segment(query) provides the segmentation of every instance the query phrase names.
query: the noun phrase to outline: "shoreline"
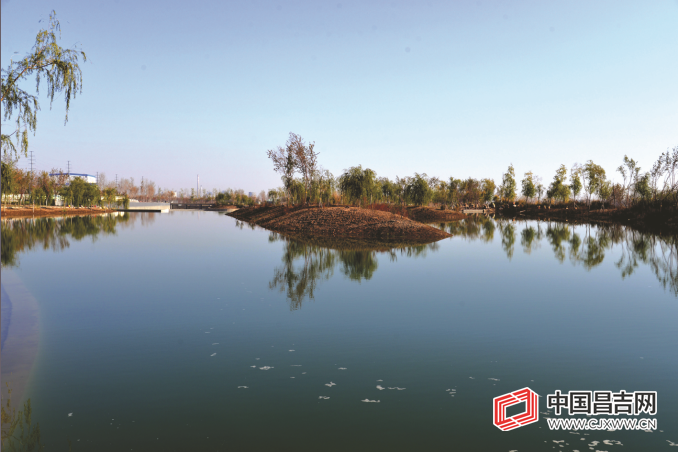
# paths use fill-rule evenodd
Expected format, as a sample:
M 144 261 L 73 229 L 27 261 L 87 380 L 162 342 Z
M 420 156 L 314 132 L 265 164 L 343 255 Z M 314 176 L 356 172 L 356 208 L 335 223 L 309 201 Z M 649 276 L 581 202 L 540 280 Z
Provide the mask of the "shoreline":
M 376 240 L 382 243 L 395 243 L 408 242 L 414 244 L 424 244 L 451 237 L 449 233 L 414 220 L 393 213 L 354 207 L 334 206 L 319 207 L 315 206 L 297 206 L 293 207 L 277 206 L 264 206 L 243 208 L 226 214 L 238 220 L 257 225 L 271 231 L 295 237 L 316 237 L 332 239 L 347 239 Z
M 500 208 L 496 210 L 496 216 L 509 219 L 521 218 L 530 220 L 553 221 L 582 224 L 584 223 L 602 225 L 620 225 L 633 228 L 642 231 L 657 233 L 678 234 L 678 212 L 668 209 L 662 212 L 649 210 L 645 211 L 634 209 L 604 209 L 588 210 L 584 205 L 576 208 L 570 205 L 549 209 L 548 207 L 542 208 L 535 206 L 521 206 Z
M 48 206 L 36 206 L 34 210 L 32 206 L 28 207 L 9 207 L 3 206 L 1 209 L 0 217 L 5 218 L 21 218 L 44 217 L 62 217 L 78 215 L 97 215 L 107 213 L 117 212 L 119 209 L 95 208 L 76 208 Z

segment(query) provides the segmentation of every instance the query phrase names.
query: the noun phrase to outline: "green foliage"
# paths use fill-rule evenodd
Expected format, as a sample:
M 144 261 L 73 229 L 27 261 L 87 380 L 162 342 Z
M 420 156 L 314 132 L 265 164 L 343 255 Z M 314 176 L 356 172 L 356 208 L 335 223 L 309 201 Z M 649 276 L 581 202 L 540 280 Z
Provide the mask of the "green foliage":
M 356 167 L 351 167 L 345 171 L 339 178 L 339 189 L 343 196 L 350 203 L 360 202 L 364 198 L 368 199 L 373 196 L 377 192 L 376 173 L 372 170 L 367 168 L 363 170 L 361 164 Z
M 570 189 L 575 200 L 581 191 L 583 186 L 581 181 L 582 169 L 579 165 L 575 165 L 571 171 L 571 178 Z
M 460 188 L 462 184 L 462 181 L 451 176 L 448 183 L 447 195 L 448 193 L 448 201 L 451 205 L 456 206 L 460 199 Z
M 525 173 L 523 180 L 521 181 L 522 187 L 522 195 L 529 201 L 530 198 L 534 198 L 537 192 L 535 183 L 534 182 L 534 177 L 532 171 Z
M 75 98 L 78 93 L 82 91 L 82 74 L 79 65 L 79 57 L 86 61 L 86 53 L 75 49 L 64 49 L 57 44 L 57 32 L 60 36 L 60 24 L 56 18 L 56 14 L 53 10 L 50 15 L 48 28 L 42 30 L 37 34 L 35 43 L 30 53 L 19 61 L 11 61 L 7 69 L 2 70 L 1 98 L 4 120 L 10 120 L 16 113 L 16 129 L 10 134 L 1 133 L 1 145 L 3 153 L 15 156 L 28 154 L 28 132 L 35 134 L 37 119 L 37 112 L 40 108 L 37 96 L 25 91 L 19 87 L 20 83 L 35 74 L 37 95 L 41 82 L 45 81 L 51 109 L 55 94 L 63 92 L 66 105 L 65 123 L 67 122 L 71 98 Z
M 567 202 L 569 198 L 570 194 L 570 187 L 565 184 L 566 175 L 567 171 L 565 165 L 561 165 L 557 171 L 553 181 L 547 191 L 547 197 L 550 199 L 554 199 L 559 200 L 563 202 Z
M 415 176 L 410 181 L 405 190 L 405 198 L 412 203 L 419 206 L 427 204 L 431 201 L 433 194 L 428 182 L 427 175 L 415 173 Z
M 643 201 L 649 201 L 652 195 L 652 191 L 650 185 L 650 173 L 646 173 L 642 176 L 638 177 L 635 186 L 635 190 Z
M 13 194 L 15 191 L 15 180 L 14 175 L 15 171 L 14 162 L 12 161 L 8 162 L 2 161 L 1 164 L 1 174 L 2 194 Z
M 489 203 L 493 200 L 496 189 L 496 185 L 493 179 L 486 178 L 482 180 L 481 196 L 481 200 L 485 203 Z
M 501 197 L 509 201 L 513 201 L 516 196 L 516 190 L 515 171 L 512 163 L 508 168 L 507 172 L 503 175 L 502 179 L 501 192 Z
M 591 199 L 591 195 L 598 192 L 602 183 L 605 181 L 605 170 L 590 160 L 584 165 L 583 172 L 584 189 L 588 194 L 588 203 L 590 206 Z

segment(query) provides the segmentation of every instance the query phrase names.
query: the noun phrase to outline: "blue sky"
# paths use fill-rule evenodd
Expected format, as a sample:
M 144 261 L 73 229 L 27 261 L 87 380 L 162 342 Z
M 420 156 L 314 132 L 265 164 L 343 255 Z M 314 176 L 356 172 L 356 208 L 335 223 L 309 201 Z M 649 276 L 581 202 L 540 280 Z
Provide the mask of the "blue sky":
M 195 2 L 2 0 L 2 66 L 6 68 L 15 51 L 26 54 L 52 8 L 62 24 L 62 45 L 80 44 L 90 60 L 83 65 L 84 91 L 72 104 L 68 125 L 63 126 L 63 100 L 57 99 L 51 112 L 44 96 L 36 136 L 29 141 L 39 168 L 65 167 L 70 159 L 72 171 L 151 179 L 164 188 L 194 187 L 197 173 L 204 188 L 240 188 L 253 192 L 281 185 L 265 152 L 284 143 L 290 130 L 315 143 L 321 164 L 338 176 L 345 168 L 360 164 L 390 178 L 421 173 L 441 177 L 490 177 L 499 182 L 509 163 L 514 164 L 518 178 L 531 169 L 549 183 L 561 162 L 567 166 L 590 159 L 604 167 L 612 179 L 625 154 L 639 161 L 647 171 L 661 152 L 678 144 L 678 1 L 554 1 L 510 2 L 488 1 L 420 2 L 306 1 Z

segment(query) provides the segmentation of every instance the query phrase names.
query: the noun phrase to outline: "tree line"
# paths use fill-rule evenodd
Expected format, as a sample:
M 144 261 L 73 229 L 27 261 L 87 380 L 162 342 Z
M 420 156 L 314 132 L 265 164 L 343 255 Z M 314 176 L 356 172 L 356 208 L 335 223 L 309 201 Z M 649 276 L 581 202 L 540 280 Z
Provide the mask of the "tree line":
M 434 204 L 443 208 L 487 205 L 491 203 L 510 203 L 555 204 L 573 202 L 581 202 L 590 207 L 593 202 L 615 207 L 628 207 L 652 204 L 678 206 L 678 146 L 661 154 L 650 170 L 643 173 L 637 162 L 626 155 L 616 171 L 622 178 L 621 183 L 610 180 L 604 168 L 590 160 L 583 164 L 576 163 L 569 169 L 563 164 L 556 170 L 551 182 L 547 184 L 531 171 L 525 172 L 519 184 L 514 166 L 510 164 L 498 185 L 492 178 L 441 178 L 421 173 L 403 177 L 396 176 L 394 180 L 378 176 L 375 170 L 358 165 L 350 167 L 336 178 L 319 164 L 314 143 L 306 143 L 298 134 L 290 133 L 287 144 L 266 152 L 276 172 L 281 175 L 282 187 L 269 190 L 268 200 L 277 204 L 327 203 L 361 205 L 380 203 L 420 206 Z

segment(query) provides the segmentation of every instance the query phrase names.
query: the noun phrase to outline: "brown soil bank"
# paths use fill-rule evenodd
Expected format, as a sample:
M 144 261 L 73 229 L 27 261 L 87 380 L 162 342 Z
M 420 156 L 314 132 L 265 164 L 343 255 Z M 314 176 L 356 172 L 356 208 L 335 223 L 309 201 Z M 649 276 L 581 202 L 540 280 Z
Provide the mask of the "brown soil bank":
M 451 210 L 443 210 L 426 207 L 408 207 L 407 210 L 409 217 L 419 222 L 457 221 L 468 217 L 462 212 Z
M 573 205 L 549 208 L 544 206 L 540 208 L 536 206 L 528 206 L 506 207 L 495 210 L 498 216 L 513 218 L 518 217 L 528 219 L 555 220 L 582 223 L 605 224 L 620 224 L 632 227 L 639 230 L 666 233 L 678 234 L 678 211 L 674 209 L 652 210 L 646 210 L 639 208 L 617 209 L 600 209 L 590 210 L 585 206 L 579 206 L 575 209 Z
M 376 239 L 382 242 L 393 242 L 426 243 L 452 236 L 439 229 L 391 213 L 357 208 L 335 207 L 320 208 L 312 206 L 291 208 L 283 207 L 245 207 L 226 215 L 258 225 L 270 230 L 294 236 L 318 236 L 322 237 Z
M 116 209 L 108 209 L 95 207 L 91 208 L 68 208 L 49 206 L 50 207 L 41 206 L 43 207 L 36 206 L 34 210 L 32 207 L 4 207 L 3 205 L 1 212 L 2 218 L 14 218 L 37 217 L 57 217 L 75 215 L 93 215 L 114 212 Z

